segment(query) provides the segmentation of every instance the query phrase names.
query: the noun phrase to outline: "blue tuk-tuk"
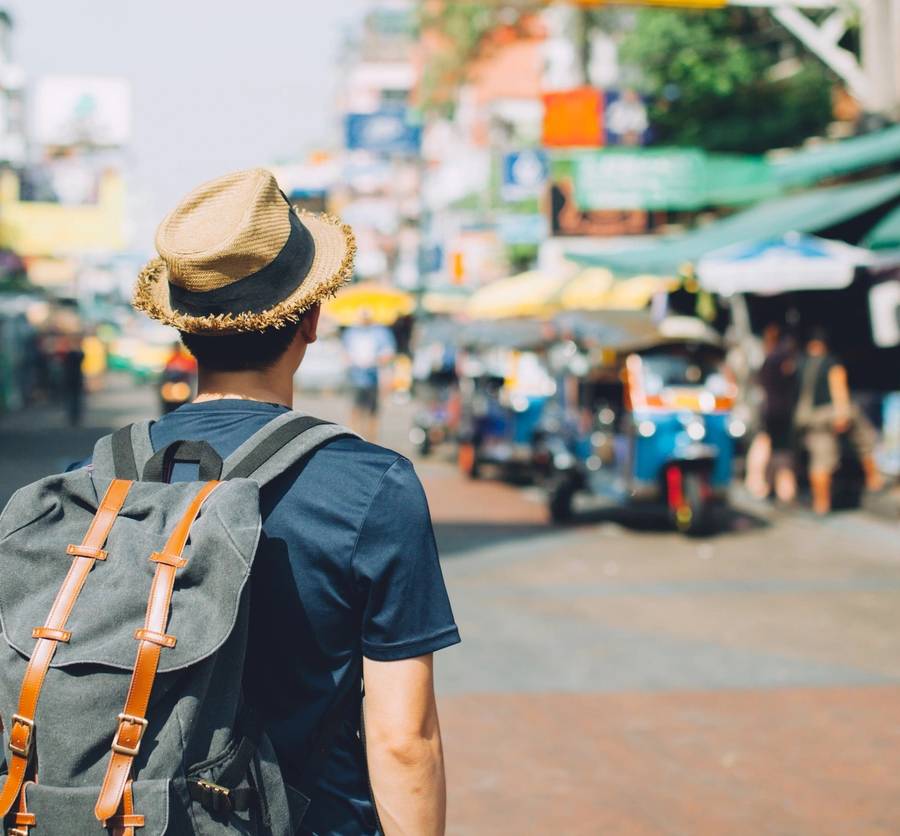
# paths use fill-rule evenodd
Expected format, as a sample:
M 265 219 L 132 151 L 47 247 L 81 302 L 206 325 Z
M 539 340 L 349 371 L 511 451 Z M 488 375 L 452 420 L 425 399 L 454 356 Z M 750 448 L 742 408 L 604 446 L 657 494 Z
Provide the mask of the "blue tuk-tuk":
M 543 353 L 553 331 L 548 332 L 548 323 L 523 319 L 498 322 L 472 322 L 462 329 L 459 339 L 461 354 L 459 365 L 461 405 L 458 460 L 460 468 L 471 478 L 479 478 L 485 466 L 491 467 L 505 478 L 530 479 L 532 474 L 533 442 L 545 405 L 555 392 L 555 383 L 547 371 Z
M 550 465 L 545 481 L 551 518 L 562 522 L 572 517 L 574 499 L 581 491 L 621 503 L 651 503 L 665 508 L 675 526 L 683 532 L 698 533 L 710 528 L 712 507 L 725 501 L 732 476 L 735 440 L 746 432 L 745 424 L 731 414 L 737 390 L 724 365 L 724 352 L 719 336 L 699 320 L 677 317 L 655 325 L 648 315 L 603 313 L 571 315 L 559 323 L 561 331 L 569 331 L 581 363 L 576 402 L 568 407 L 569 420 L 558 433 L 545 436 Z

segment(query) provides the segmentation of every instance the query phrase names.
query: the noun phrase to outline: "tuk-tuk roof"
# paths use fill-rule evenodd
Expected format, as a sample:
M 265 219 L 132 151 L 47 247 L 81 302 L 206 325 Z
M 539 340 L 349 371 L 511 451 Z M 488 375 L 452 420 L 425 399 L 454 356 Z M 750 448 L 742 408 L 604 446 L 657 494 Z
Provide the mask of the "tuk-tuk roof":
M 597 311 L 593 312 L 573 312 L 559 315 L 555 321 L 560 336 L 571 335 L 572 339 L 588 348 L 602 348 L 622 353 L 640 351 L 670 344 L 689 343 L 721 346 L 722 339 L 709 325 L 694 317 L 670 316 L 657 324 L 648 311 Z
M 506 320 L 480 320 L 467 323 L 460 330 L 457 343 L 462 347 L 473 349 L 505 348 L 515 350 L 525 350 L 541 348 L 551 342 L 555 334 L 555 328 L 547 321 L 536 319 L 510 319 Z

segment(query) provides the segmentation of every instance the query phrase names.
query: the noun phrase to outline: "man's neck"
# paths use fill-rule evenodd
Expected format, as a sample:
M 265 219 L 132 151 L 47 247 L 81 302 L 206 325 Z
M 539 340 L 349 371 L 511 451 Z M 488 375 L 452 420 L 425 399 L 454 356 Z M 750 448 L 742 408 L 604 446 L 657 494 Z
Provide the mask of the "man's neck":
M 284 405 L 290 409 L 293 405 L 293 383 L 292 376 L 265 371 L 229 372 L 213 372 L 200 368 L 198 378 L 198 394 L 194 402 L 201 402 L 226 398 L 250 400 Z

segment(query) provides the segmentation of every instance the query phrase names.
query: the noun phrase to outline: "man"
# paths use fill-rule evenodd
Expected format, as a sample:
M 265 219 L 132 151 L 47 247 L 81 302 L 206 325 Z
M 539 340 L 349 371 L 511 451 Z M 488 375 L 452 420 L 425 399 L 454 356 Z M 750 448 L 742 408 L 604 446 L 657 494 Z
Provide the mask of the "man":
M 370 781 L 383 833 L 440 834 L 444 829 L 445 793 L 441 743 L 432 679 L 432 652 L 459 641 L 441 573 L 425 496 L 410 463 L 398 454 L 351 436 L 335 439 L 268 485 L 262 495 L 263 535 L 251 582 L 251 619 L 245 676 L 245 699 L 263 718 L 285 774 L 298 773 L 308 757 L 307 744 L 361 655 L 365 687 L 365 751 L 360 736 L 359 701 L 348 712 L 323 767 L 301 833 L 349 836 L 379 832 L 368 786 Z M 135 294 L 135 306 L 178 330 L 199 365 L 197 398 L 151 425 L 151 439 L 156 450 L 180 439 L 208 441 L 223 458 L 270 420 L 292 409 L 294 373 L 317 334 L 320 302 L 348 279 L 355 247 L 350 229 L 324 216 L 294 212 L 269 172 L 259 169 L 221 177 L 194 190 L 162 223 L 155 239 L 160 256 L 143 270 Z M 173 479 L 196 479 L 196 466 L 177 464 Z
M 795 421 L 809 454 L 809 476 L 814 512 L 820 515 L 826 515 L 831 509 L 831 481 L 840 460 L 839 436 L 846 434 L 856 449 L 865 475 L 866 489 L 876 492 L 884 487 L 884 481 L 874 460 L 875 430 L 860 410 L 852 402 L 845 368 L 829 352 L 824 330 L 818 327 L 811 334 L 799 375 L 799 391 Z
M 347 328 L 342 338 L 349 365 L 349 377 L 353 396 L 351 426 L 364 437 L 371 440 L 377 439 L 378 425 L 380 369 L 392 360 L 396 352 L 396 343 L 389 329 L 374 322 L 369 311 L 364 309 L 359 312 L 359 324 Z

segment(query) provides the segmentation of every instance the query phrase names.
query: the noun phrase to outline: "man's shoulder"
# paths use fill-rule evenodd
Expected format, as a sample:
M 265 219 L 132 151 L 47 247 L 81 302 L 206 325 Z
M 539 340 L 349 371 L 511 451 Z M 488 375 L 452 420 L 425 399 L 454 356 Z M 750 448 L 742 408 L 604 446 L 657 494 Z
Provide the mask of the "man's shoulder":
M 408 458 L 396 451 L 371 442 L 354 435 L 346 435 L 337 437 L 323 445 L 310 460 L 310 466 L 315 465 L 317 469 L 326 468 L 337 476 L 349 476 L 360 488 L 368 482 L 380 482 L 389 471 L 418 481 L 412 464 Z

